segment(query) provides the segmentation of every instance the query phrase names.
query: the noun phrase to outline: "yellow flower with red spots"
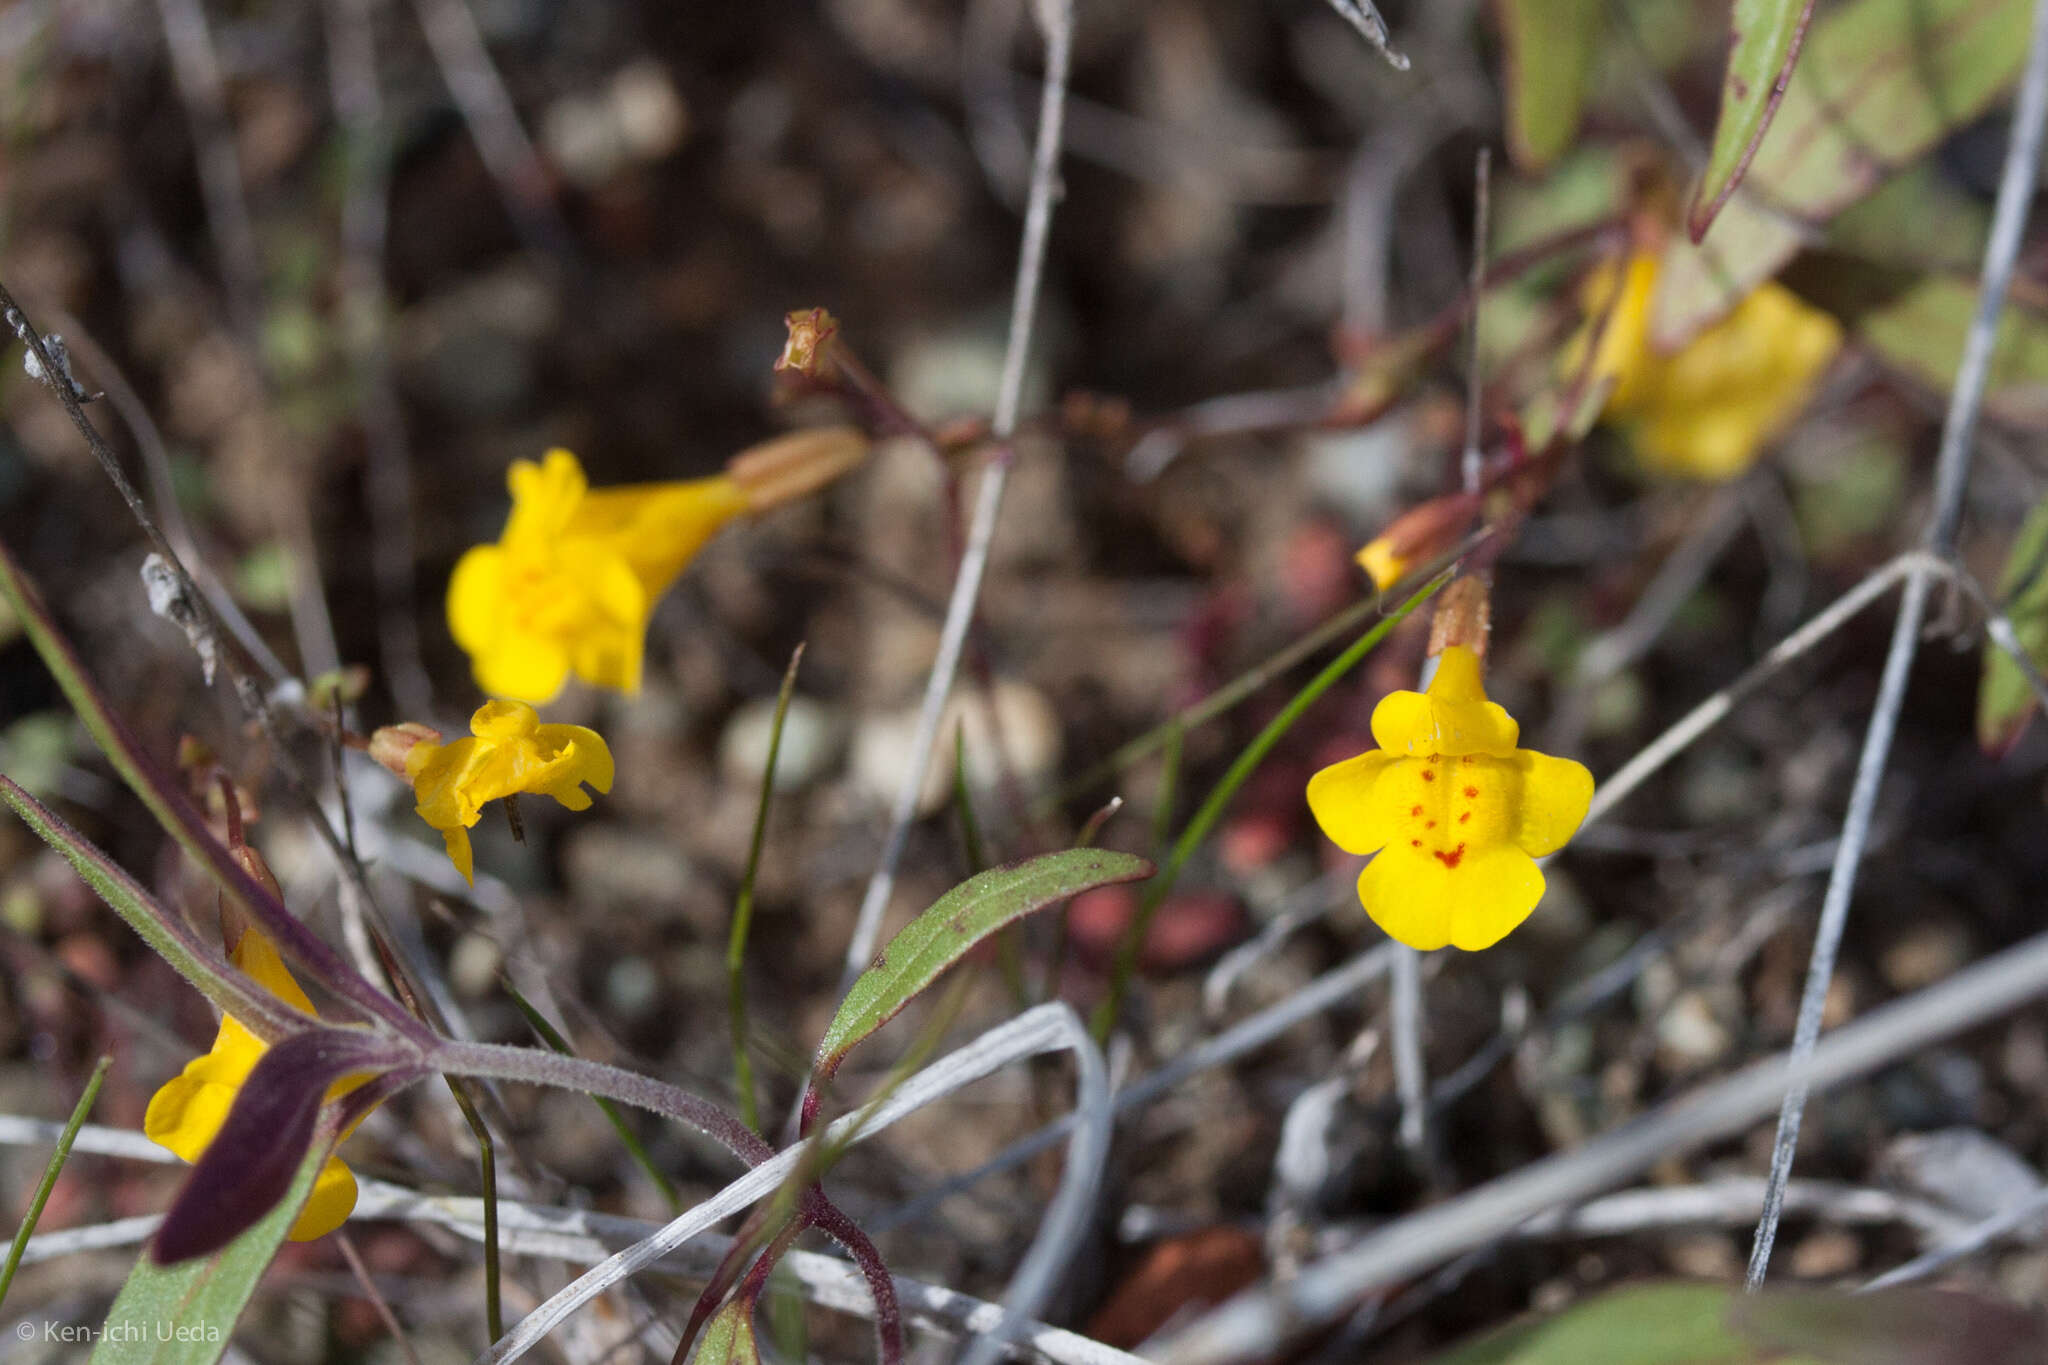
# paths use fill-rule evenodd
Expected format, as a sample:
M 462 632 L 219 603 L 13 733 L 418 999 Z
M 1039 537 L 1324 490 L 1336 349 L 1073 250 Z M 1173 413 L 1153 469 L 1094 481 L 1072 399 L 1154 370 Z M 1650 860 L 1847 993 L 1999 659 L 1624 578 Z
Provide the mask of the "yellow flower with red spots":
M 240 1090 L 268 1046 L 231 1016 L 223 1016 L 212 1050 L 194 1060 L 156 1092 L 145 1111 L 144 1134 L 186 1161 L 196 1163 L 220 1131 Z M 357 1201 L 357 1183 L 346 1165 L 331 1155 L 317 1174 L 311 1193 L 289 1232 L 291 1240 L 309 1241 L 332 1231 L 345 1221 Z M 230 951 L 234 964 L 276 997 L 309 1016 L 316 1012 L 270 940 L 255 928 L 244 929 Z M 324 1100 L 334 1101 L 371 1078 L 366 1075 L 345 1077 L 328 1088 Z
M 418 814 L 443 835 L 448 856 L 467 881 L 473 881 L 473 853 L 467 830 L 479 821 L 482 804 L 524 793 L 547 795 L 568 809 L 582 811 L 593 803 L 583 784 L 608 793 L 614 778 L 614 761 L 604 738 L 584 726 L 540 723 L 534 708 L 518 701 L 495 700 L 476 710 L 471 719 L 472 736 L 442 743 L 437 732 L 415 725 L 387 727 L 371 738 L 372 755 L 405 776 L 414 785 Z
M 729 521 L 750 509 L 748 495 L 729 474 L 691 481 L 591 489 L 575 455 L 556 448 L 540 463 L 515 461 L 507 476 L 514 505 L 498 543 L 473 547 L 459 560 L 451 577 L 446 608 L 453 636 L 470 655 L 477 683 L 487 693 L 542 703 L 558 695 L 570 673 L 595 685 L 634 693 L 640 686 L 646 628 L 654 606 L 704 544 Z
M 1310 780 L 1306 798 L 1325 835 L 1350 853 L 1375 855 L 1360 877 L 1359 895 L 1367 914 L 1394 939 L 1419 950 L 1489 948 L 1522 922 L 1539 902 L 1546 882 L 1535 860 L 1563 847 L 1586 817 L 1595 783 L 1583 764 L 1518 748 L 1519 726 L 1484 690 L 1478 656 L 1466 646 L 1445 648 L 1427 694 L 1397 690 L 1381 700 L 1370 723 L 1379 748 L 1323 769 Z
M 1569 376 L 1579 371 L 1594 324 L 1606 314 L 1590 372 L 1593 383 L 1613 382 L 1601 414 L 1624 430 L 1643 465 L 1656 473 L 1716 481 L 1731 480 L 1752 466 L 1769 440 L 1783 430 L 1808 401 L 1819 378 L 1840 350 L 1843 329 L 1832 316 L 1811 307 L 1783 286 L 1768 282 L 1753 290 L 1727 315 L 1668 356 L 1654 348 L 1649 331 L 1660 262 L 1653 252 L 1637 252 L 1619 269 L 1607 266 L 1589 277 L 1583 297 L 1592 320 L 1564 356 L 1563 371 Z

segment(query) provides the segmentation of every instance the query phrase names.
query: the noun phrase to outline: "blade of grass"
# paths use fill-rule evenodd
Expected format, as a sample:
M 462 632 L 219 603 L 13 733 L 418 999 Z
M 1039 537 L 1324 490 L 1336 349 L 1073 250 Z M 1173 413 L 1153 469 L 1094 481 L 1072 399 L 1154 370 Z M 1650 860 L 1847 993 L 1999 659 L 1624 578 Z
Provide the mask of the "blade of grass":
M 1166 849 L 1170 839 L 1184 745 L 1185 729 L 1178 717 L 1169 719 L 1162 747 L 1162 758 L 1151 828 L 1151 855 L 1157 859 Z
M 629 1154 L 654 1185 L 675 1213 L 681 1213 L 683 1206 L 681 1196 L 671 1180 L 653 1162 L 644 1145 L 626 1122 L 617 1107 L 608 1098 L 592 1095 L 592 1099 L 617 1133 Z M 541 1041 L 558 1054 L 572 1055 L 572 1050 L 566 1039 L 539 1010 L 507 979 L 501 978 L 500 984 Z
M 728 1006 L 734 1056 L 735 1080 L 741 1115 L 748 1126 L 759 1132 L 761 1124 L 753 1069 L 748 1046 L 748 1017 L 744 973 L 746 948 L 753 916 L 755 887 L 773 793 L 777 766 L 786 717 L 805 646 L 800 642 L 793 652 L 781 683 L 772 723 L 760 793 L 746 865 L 735 900 L 727 948 Z
M 503 1335 L 500 1251 L 494 1142 L 464 1083 L 453 1077 L 445 1077 L 449 1090 L 478 1144 L 481 1192 L 483 1204 L 486 1318 L 490 1338 L 494 1341 Z
M 1307 709 L 1365 658 L 1410 613 L 1434 596 L 1449 580 L 1449 570 L 1431 579 L 1330 663 L 1290 700 L 1240 755 L 1214 787 L 1176 841 L 1158 876 L 1151 882 L 1120 942 L 1107 995 L 1091 1019 L 1091 1032 L 1099 1044 L 1108 1038 L 1119 1016 L 1150 924 L 1185 866 L 1210 833 L 1230 801 Z
M 4 1303 L 7 1292 L 16 1273 L 29 1238 L 33 1233 L 58 1177 L 67 1161 L 75 1139 L 95 1103 L 112 1061 L 111 1056 L 103 1055 L 99 1060 L 69 1118 L 17 1231 L 4 1264 L 0 1269 L 0 1303 Z

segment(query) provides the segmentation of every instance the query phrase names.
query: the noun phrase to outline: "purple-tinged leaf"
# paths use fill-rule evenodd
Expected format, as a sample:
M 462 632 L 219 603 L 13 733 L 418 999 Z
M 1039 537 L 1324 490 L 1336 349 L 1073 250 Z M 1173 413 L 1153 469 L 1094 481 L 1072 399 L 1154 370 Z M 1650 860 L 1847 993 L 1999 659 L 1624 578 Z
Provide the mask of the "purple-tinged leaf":
M 172 1205 L 150 1246 L 156 1264 L 166 1266 L 220 1250 L 271 1211 L 290 1189 L 314 1139 L 326 1090 L 339 1079 L 358 1073 L 385 1073 L 404 1066 L 411 1058 L 387 1038 L 359 1030 L 320 1028 L 301 1033 L 269 1048 L 244 1081 L 226 1119 Z
M 1729 58 L 1713 145 L 1706 170 L 1694 193 L 1688 215 L 1688 229 L 1692 242 L 1698 243 L 1744 177 L 1789 85 L 1814 7 L 1814 0 L 1734 0 Z
M 2048 1336 L 2048 1318 L 2038 1311 L 1971 1294 L 1920 1288 L 1902 1288 L 1858 1295 L 1813 1291 L 1783 1291 L 1736 1297 L 1729 1316 L 1733 1329 L 1780 1359 L 1784 1353 L 1842 1365 L 2039 1365 Z

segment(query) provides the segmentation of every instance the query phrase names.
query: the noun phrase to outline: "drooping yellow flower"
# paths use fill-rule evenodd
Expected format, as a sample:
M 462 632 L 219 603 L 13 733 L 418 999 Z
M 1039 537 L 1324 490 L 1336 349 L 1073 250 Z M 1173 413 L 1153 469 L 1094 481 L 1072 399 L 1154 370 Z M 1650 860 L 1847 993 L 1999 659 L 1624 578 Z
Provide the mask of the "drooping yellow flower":
M 164 1084 L 151 1099 L 144 1117 L 144 1134 L 188 1162 L 196 1162 L 221 1130 L 239 1091 L 268 1046 L 231 1016 L 223 1016 L 212 1050 L 188 1063 L 181 1073 Z M 357 1202 L 357 1183 L 346 1165 L 331 1155 L 318 1173 L 308 1199 L 289 1232 L 291 1240 L 311 1241 L 341 1226 Z M 254 927 L 244 929 L 231 951 L 233 963 L 279 999 L 310 1016 L 316 1012 L 270 940 Z M 363 1083 L 368 1076 L 346 1076 L 329 1087 L 324 1098 L 331 1103 Z
M 507 475 L 513 506 L 498 544 L 472 547 L 458 562 L 450 581 L 447 608 L 452 635 L 471 657 L 476 680 L 485 692 L 543 703 L 557 695 L 571 673 L 593 684 L 633 693 L 640 685 L 646 625 L 656 603 L 709 538 L 750 505 L 740 485 L 731 476 L 591 490 L 575 456 L 556 448 L 540 464 L 517 460 Z
M 473 882 L 473 853 L 467 830 L 478 822 L 482 804 L 521 793 L 545 794 L 571 810 L 588 809 L 593 799 L 581 788 L 585 782 L 602 794 L 610 790 L 614 775 L 613 758 L 605 741 L 596 732 L 581 726 L 540 723 L 533 708 L 519 701 L 495 700 L 476 710 L 471 719 L 472 736 L 445 743 L 419 740 L 403 752 L 404 773 L 414 786 L 418 814 L 443 835 L 448 855 L 466 879 Z
M 1612 266 L 1593 272 L 1583 295 L 1588 314 L 1607 316 L 1592 367 L 1592 382 L 1613 381 L 1602 415 L 1624 429 L 1644 466 L 1658 473 L 1715 481 L 1733 479 L 1754 464 L 1766 442 L 1779 433 L 1807 402 L 1819 377 L 1839 351 L 1843 332 L 1836 320 L 1772 281 L 1757 287 L 1728 314 L 1669 356 L 1652 346 L 1649 326 L 1660 262 L 1654 254 L 1639 251 L 1628 259 L 1618 276 Z M 1577 373 L 1592 322 L 1564 357 L 1566 374 Z
M 1358 892 L 1365 910 L 1391 937 L 1417 950 L 1489 948 L 1524 920 L 1542 896 L 1545 881 L 1535 859 L 1561 849 L 1585 818 L 1595 784 L 1583 764 L 1518 748 L 1519 725 L 1484 693 L 1478 656 L 1466 646 L 1445 648 L 1429 692 L 1395 691 L 1379 702 L 1370 724 L 1380 748 L 1325 768 L 1311 778 L 1306 799 L 1325 834 L 1348 852 L 1376 855 L 1361 875 Z

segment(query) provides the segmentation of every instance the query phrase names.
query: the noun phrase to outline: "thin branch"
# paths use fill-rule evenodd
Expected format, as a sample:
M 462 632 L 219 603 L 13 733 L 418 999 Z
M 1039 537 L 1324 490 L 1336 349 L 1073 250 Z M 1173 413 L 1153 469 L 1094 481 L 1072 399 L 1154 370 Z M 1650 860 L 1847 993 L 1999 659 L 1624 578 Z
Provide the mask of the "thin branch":
M 547 173 L 492 59 L 466 0 L 414 0 L 413 7 L 450 93 L 458 107 L 486 169 L 495 182 L 514 224 L 530 245 L 547 255 L 566 255 L 571 238 L 550 194 Z
M 349 1268 L 392 1339 L 397 1345 L 408 1365 L 422 1365 L 409 1337 L 384 1296 L 379 1291 L 353 1240 L 346 1231 L 337 1231 L 335 1242 Z M 494 1250 L 495 1238 L 489 1244 Z
M 221 71 L 201 0 L 157 0 L 174 76 L 190 121 L 205 210 L 235 331 L 244 345 L 254 345 L 260 331 L 262 303 L 261 255 L 247 202 L 235 138 L 226 109 Z
M 812 1153 L 808 1142 L 779 1152 L 649 1237 L 607 1259 L 543 1303 L 495 1344 L 479 1365 L 505 1365 L 529 1352 L 566 1318 L 604 1291 L 781 1187 Z M 878 1107 L 843 1117 L 824 1131 L 824 1144 L 867 1140 L 900 1119 L 1009 1064 L 1031 1056 L 1074 1048 L 1078 1021 L 1069 1005 L 1043 1004 L 990 1031 L 909 1078 Z M 1086 1170 L 1081 1163 L 1095 1150 L 1090 1139 L 1077 1137 L 1062 1183 L 1087 1186 L 1090 1200 L 1101 1169 Z M 1049 1215 L 1034 1250 L 1057 1225 Z M 1106 1153 L 1106 1130 L 1100 1149 Z
M 1742 1131 L 1777 1109 L 1788 1079 L 1820 1090 L 1872 1072 L 1912 1052 L 2023 1007 L 2048 994 L 2048 935 L 2040 935 L 1961 971 L 1943 981 L 1871 1012 L 1825 1035 L 1802 1066 L 1794 1068 L 1789 1054 L 1779 1053 L 1696 1089 L 1578 1147 L 1547 1157 L 1422 1212 L 1397 1220 L 1343 1252 L 1314 1263 L 1293 1279 L 1244 1294 L 1156 1346 L 1149 1354 L 1167 1365 L 1215 1365 L 1270 1356 L 1284 1341 L 1350 1313 L 1361 1296 L 1499 1239 L 1533 1216 L 1588 1199 L 1634 1178 L 1660 1161 Z
M 1115 1093 L 1112 1107 L 1119 1120 L 1148 1105 L 1195 1075 L 1228 1063 L 1261 1048 L 1302 1021 L 1356 998 L 1364 987 L 1389 971 L 1398 945 L 1385 943 L 1316 979 L 1273 1006 L 1251 1016 Z M 944 1201 L 990 1177 L 1015 1168 L 1054 1146 L 1071 1131 L 1077 1119 L 1066 1115 L 1015 1142 L 980 1167 L 941 1182 L 912 1201 L 868 1220 L 872 1230 L 879 1234 L 926 1217 Z
M 512 1254 L 593 1265 L 656 1230 L 650 1222 L 585 1209 L 500 1201 L 501 1235 Z M 427 1193 L 363 1177 L 352 1220 L 399 1220 L 444 1228 L 473 1242 L 482 1235 L 482 1204 L 476 1198 Z M 915 1279 L 892 1277 L 909 1324 L 951 1337 L 983 1332 L 995 1325 L 1003 1311 L 998 1305 Z M 833 1311 L 864 1318 L 874 1312 L 869 1292 L 855 1266 L 836 1256 L 794 1250 L 782 1263 L 806 1300 Z M 1061 1365 L 1144 1365 L 1137 1357 L 1068 1331 L 1031 1322 L 1007 1348 L 1012 1357 Z M 140 1244 L 154 1231 L 161 1218 L 147 1215 L 43 1234 L 30 1241 L 24 1263 L 35 1264 L 85 1252 Z M 721 1262 L 731 1242 L 724 1236 L 708 1233 L 667 1254 L 657 1265 L 664 1273 L 703 1278 Z M 124 1146 L 123 1153 L 176 1163 L 177 1159 L 133 1131 L 88 1127 L 83 1133 L 98 1136 L 104 1146 Z M 0 1118 L 0 1144 L 10 1141 L 6 1118 Z M 124 1139 L 138 1149 L 128 1153 Z
M 1046 75 L 1006 351 L 991 431 L 997 444 L 985 461 L 973 515 L 906 764 L 900 778 L 880 861 L 866 888 L 846 954 L 840 994 L 848 988 L 873 957 L 938 734 L 938 730 L 975 611 L 1013 454 L 1010 442 L 1016 428 L 1058 182 L 1057 172 L 1073 29 L 1069 0 L 1051 0 L 1039 11 L 1047 42 Z
M 1864 1284 L 1856 1292 L 1865 1293 L 1924 1278 L 1980 1250 L 1999 1238 L 2041 1218 L 2048 1210 L 2048 1188 L 2043 1188 L 2027 1199 L 1971 1226 L 1952 1239 Z
M 1330 6 L 1370 44 L 1394 70 L 1406 72 L 1410 67 L 1409 58 L 1391 46 L 1388 26 L 1371 0 L 1329 0 Z
M 2048 122 L 2048 0 L 2036 0 L 2031 41 L 1987 245 L 1977 310 L 1964 345 L 1936 465 L 1934 507 L 1923 541 L 1931 554 L 1946 560 L 1954 548 L 1973 447 L 1974 431 L 1988 380 L 1991 356 L 2038 174 L 2044 127 Z M 1800 1003 L 1792 1053 L 1795 1072 L 1815 1047 L 1862 853 L 1920 634 L 1932 575 L 1920 569 L 1907 580 L 1874 707 L 1867 729 Z M 1807 1098 L 1805 1083 L 1794 1081 L 1784 1095 L 1772 1157 L 1769 1188 L 1746 1272 L 1746 1287 L 1758 1289 L 1767 1271 Z

